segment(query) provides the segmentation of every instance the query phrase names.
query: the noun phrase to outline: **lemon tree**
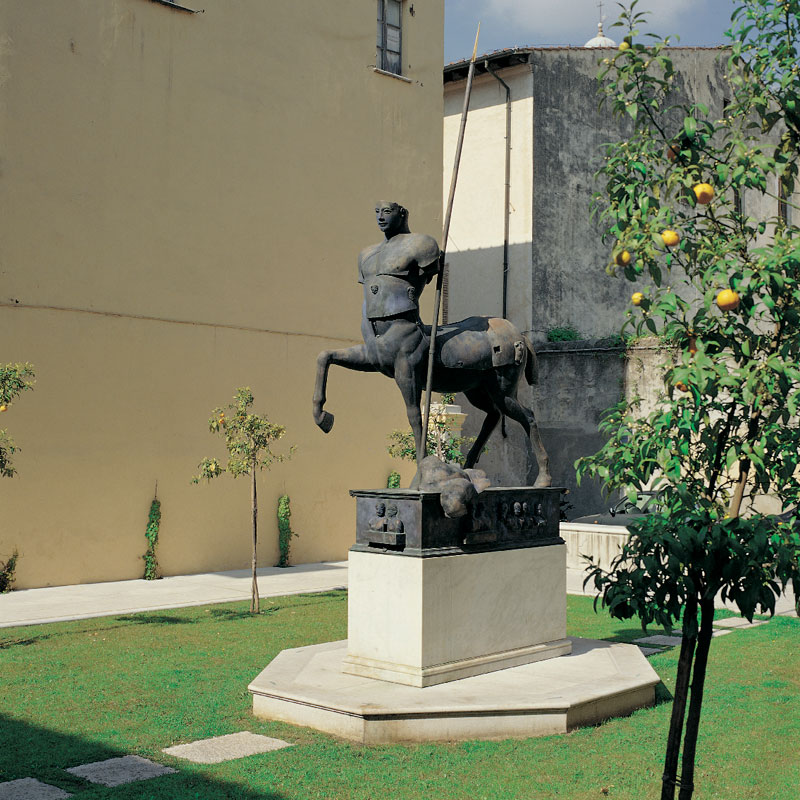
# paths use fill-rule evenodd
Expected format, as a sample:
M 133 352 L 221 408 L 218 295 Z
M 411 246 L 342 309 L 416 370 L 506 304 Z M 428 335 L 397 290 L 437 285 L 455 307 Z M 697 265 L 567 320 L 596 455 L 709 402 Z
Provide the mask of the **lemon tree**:
M 604 61 L 599 72 L 604 100 L 617 114 L 629 116 L 633 132 L 625 140 L 609 145 L 598 177 L 606 189 L 595 197 L 595 209 L 611 242 L 608 270 L 637 285 L 624 326 L 636 335 L 659 335 L 679 345 L 664 358 L 662 397 L 649 411 L 634 397 L 610 410 L 601 425 L 608 441 L 600 452 L 577 463 L 579 475 L 598 476 L 610 491 L 658 487 L 664 511 L 631 522 L 629 541 L 608 572 L 590 564 L 589 579 L 602 603 L 619 619 L 638 616 L 643 624 L 681 625 L 683 633 L 662 786 L 662 800 L 692 797 L 696 746 L 716 594 L 735 603 L 744 616 L 773 611 L 777 594 L 789 583 L 800 593 L 800 539 L 796 515 L 783 522 L 753 512 L 752 501 L 759 493 L 777 496 L 789 510 L 800 502 L 800 432 L 797 413 L 800 402 L 800 245 L 800 210 L 791 204 L 800 158 L 800 0 L 737 0 L 733 14 L 730 49 L 725 53 L 729 103 L 714 109 L 680 100 L 666 40 L 656 36 L 642 40 L 639 29 L 645 20 L 634 3 L 619 17 L 630 46 Z M 758 217 L 747 212 L 754 197 L 773 213 Z
M 259 613 L 259 595 L 257 577 L 258 507 L 256 475 L 260 470 L 269 470 L 274 463 L 281 462 L 291 457 L 294 447 L 284 454 L 273 452 L 271 445 L 285 435 L 285 427 L 270 422 L 266 414 L 257 414 L 250 412 L 255 400 L 249 387 L 241 387 L 236 390 L 233 402 L 224 409 L 220 407 L 214 409 L 208 423 L 211 433 L 223 435 L 228 455 L 224 464 L 214 457 L 206 457 L 199 464 L 200 473 L 193 478 L 194 484 L 205 478 L 209 481 L 227 472 L 235 478 L 245 475 L 250 477 L 251 494 L 252 546 L 251 568 L 252 574 L 251 613 Z

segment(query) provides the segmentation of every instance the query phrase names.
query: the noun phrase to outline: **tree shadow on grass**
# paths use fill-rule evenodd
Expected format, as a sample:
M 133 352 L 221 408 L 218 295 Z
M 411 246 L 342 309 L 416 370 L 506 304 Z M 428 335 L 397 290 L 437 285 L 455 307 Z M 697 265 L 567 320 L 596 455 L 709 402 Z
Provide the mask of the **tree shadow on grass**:
M 183 624 L 194 624 L 199 620 L 164 614 L 158 614 L 139 613 L 115 617 L 114 621 L 124 622 L 134 624 L 164 624 L 168 625 Z
M 20 646 L 28 646 L 49 638 L 49 635 L 45 634 L 43 635 L 33 636 L 17 639 L 11 639 L 0 642 L 0 650 L 11 649 L 9 648 Z
M 66 772 L 67 768 L 134 754 L 74 735 L 51 730 L 0 714 L 0 793 L 4 788 L 2 783 L 25 778 L 32 778 L 71 793 L 98 799 L 129 800 L 145 798 L 151 800 L 285 800 L 286 796 L 269 790 L 251 790 L 239 783 L 233 783 L 208 775 L 208 766 L 201 770 L 190 762 L 166 756 L 151 756 L 150 759 L 171 767 L 178 772 L 111 788 L 89 782 Z M 252 758 L 269 758 L 272 753 Z
M 211 616 L 216 620 L 241 620 L 251 618 L 256 618 L 273 614 L 283 609 L 283 606 L 269 606 L 271 607 L 262 608 L 258 614 L 253 614 L 248 611 L 240 611 L 233 609 L 223 609 L 215 608 L 209 609 Z

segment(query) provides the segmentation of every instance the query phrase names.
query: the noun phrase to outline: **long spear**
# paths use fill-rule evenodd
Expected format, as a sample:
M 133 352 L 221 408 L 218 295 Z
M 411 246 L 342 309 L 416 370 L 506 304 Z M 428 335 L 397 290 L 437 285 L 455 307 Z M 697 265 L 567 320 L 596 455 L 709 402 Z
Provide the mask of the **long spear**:
M 441 251 L 439 260 L 435 293 L 434 310 L 428 354 L 428 363 L 425 398 L 422 421 L 423 441 L 423 456 L 427 448 L 428 423 L 430 411 L 435 344 L 438 327 L 446 250 L 458 173 L 465 132 L 475 65 L 480 27 L 479 22 L 475 40 L 474 47 L 468 73 L 460 127 L 456 148 L 454 163 L 448 200 L 444 222 Z

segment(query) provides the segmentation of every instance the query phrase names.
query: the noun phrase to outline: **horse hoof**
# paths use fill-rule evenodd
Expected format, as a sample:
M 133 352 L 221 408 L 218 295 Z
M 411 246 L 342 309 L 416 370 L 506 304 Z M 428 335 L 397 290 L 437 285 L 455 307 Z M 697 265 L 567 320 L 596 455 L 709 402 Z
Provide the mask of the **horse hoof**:
M 329 433 L 333 427 L 334 421 L 334 415 L 324 410 L 316 422 L 320 429 L 325 433 Z

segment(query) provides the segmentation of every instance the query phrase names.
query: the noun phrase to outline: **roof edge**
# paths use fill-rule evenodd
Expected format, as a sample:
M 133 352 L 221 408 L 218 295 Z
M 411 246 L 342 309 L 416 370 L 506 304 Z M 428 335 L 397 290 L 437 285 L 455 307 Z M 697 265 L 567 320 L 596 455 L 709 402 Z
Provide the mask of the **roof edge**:
M 532 53 L 547 51 L 586 51 L 599 52 L 618 49 L 609 47 L 561 46 L 532 46 L 508 48 L 487 53 L 476 57 L 475 70 L 475 75 L 487 73 L 486 62 L 494 70 L 499 70 L 530 62 Z M 443 66 L 443 82 L 448 83 L 466 79 L 470 62 L 469 58 Z M 672 46 L 664 49 L 671 51 L 675 50 L 714 51 L 729 49 L 729 45 L 719 45 L 715 46 Z

